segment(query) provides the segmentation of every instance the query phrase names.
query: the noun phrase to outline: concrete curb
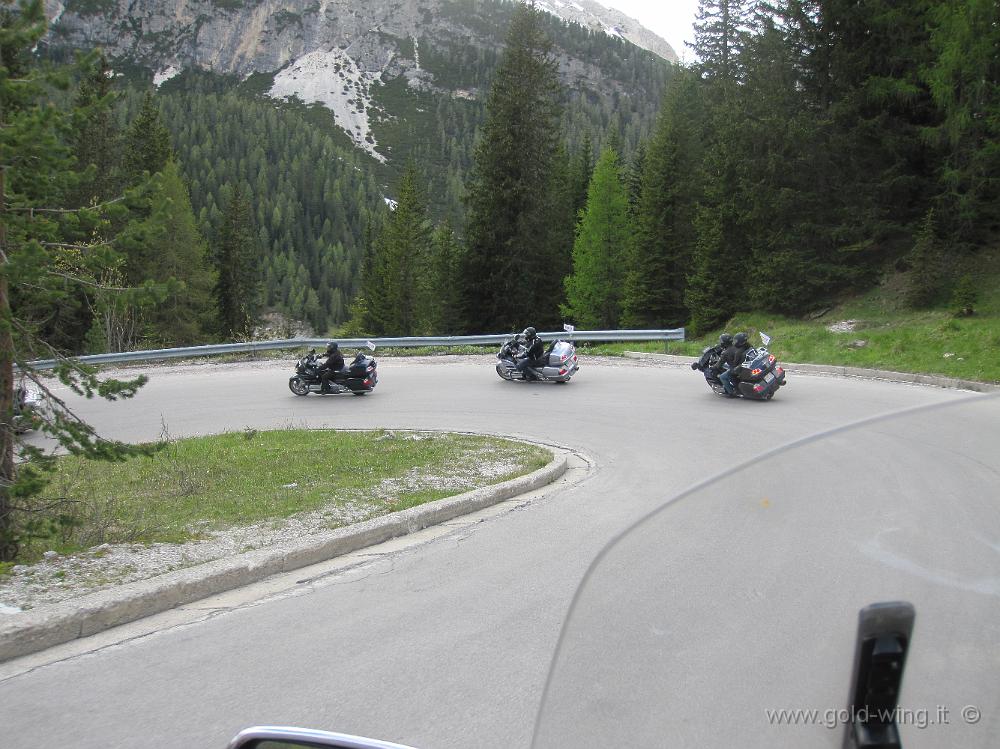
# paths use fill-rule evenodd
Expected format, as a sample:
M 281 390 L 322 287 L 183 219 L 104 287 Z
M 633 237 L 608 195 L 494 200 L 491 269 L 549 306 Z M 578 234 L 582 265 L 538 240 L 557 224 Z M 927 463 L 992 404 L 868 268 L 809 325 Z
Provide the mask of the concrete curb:
M 275 574 L 290 571 L 336 557 L 441 523 L 545 486 L 563 475 L 568 467 L 567 452 L 545 445 L 556 452 L 554 459 L 541 469 L 509 481 L 475 490 L 313 536 L 303 541 L 289 542 L 176 571 L 23 613 L 0 618 L 0 662 L 22 656 L 196 601 L 209 596 L 253 583 Z
M 779 362 L 786 371 L 795 373 L 825 375 L 884 380 L 896 382 L 909 383 L 982 392 L 995 392 L 1000 390 L 1000 386 L 994 384 L 926 374 L 905 373 L 871 369 L 832 365 L 799 364 Z M 624 357 L 636 359 L 647 359 L 679 366 L 687 366 L 698 357 L 639 352 L 624 352 Z

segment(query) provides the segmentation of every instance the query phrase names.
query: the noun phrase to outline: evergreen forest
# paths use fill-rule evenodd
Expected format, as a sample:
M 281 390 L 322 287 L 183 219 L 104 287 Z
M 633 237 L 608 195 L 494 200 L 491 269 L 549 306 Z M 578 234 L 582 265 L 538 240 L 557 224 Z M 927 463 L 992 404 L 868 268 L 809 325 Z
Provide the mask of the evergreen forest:
M 73 62 L 63 53 L 19 49 L 5 36 L 4 57 L 52 77 L 30 106 L 62 119 L 49 135 L 64 149 L 65 189 L 36 199 L 23 194 L 13 159 L 7 159 L 7 210 L 96 210 L 98 226 L 47 226 L 47 248 L 65 247 L 62 300 L 56 307 L 30 284 L 11 289 L 11 301 L 42 345 L 70 354 L 249 338 L 267 311 L 316 334 L 397 335 L 502 331 L 521 326 L 672 327 L 709 331 L 743 308 L 802 314 L 846 292 L 871 287 L 887 269 L 908 273 L 908 298 L 914 306 L 930 305 L 964 282 L 948 270 L 996 241 L 998 226 L 998 76 L 1000 40 L 997 4 L 981 0 L 911 0 L 907 3 L 729 0 L 700 3 L 693 65 L 675 67 L 624 42 L 568 24 L 519 2 L 483 2 L 471 19 L 462 2 L 443 7 L 501 40 L 496 48 L 420 39 L 421 65 L 433 74 L 436 90 L 412 88 L 401 78 L 376 85 L 372 127 L 379 143 L 393 144 L 384 164 L 355 149 L 322 106 L 267 99 L 268 76 L 239 80 L 191 70 L 153 89 L 148 73 L 90 50 Z M 601 94 L 561 70 L 571 58 L 586 60 L 616 85 Z M 96 245 L 111 259 L 80 284 L 72 253 Z M 9 29 L 31 4 L 4 0 L 4 26 Z

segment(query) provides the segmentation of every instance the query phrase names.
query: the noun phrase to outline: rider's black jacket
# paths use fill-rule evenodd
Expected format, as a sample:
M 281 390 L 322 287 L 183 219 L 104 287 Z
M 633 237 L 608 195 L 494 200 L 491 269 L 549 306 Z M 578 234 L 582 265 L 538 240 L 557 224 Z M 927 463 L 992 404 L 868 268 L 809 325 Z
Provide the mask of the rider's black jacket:
M 320 366 L 319 371 L 321 372 L 329 370 L 340 370 L 344 368 L 345 362 L 343 355 L 342 355 L 339 350 L 328 356 L 324 363 Z
M 750 346 L 737 346 L 733 343 L 723 351 L 717 364 L 714 370 L 717 374 L 722 372 L 726 366 L 727 362 L 732 370 L 737 369 L 743 362 Z
M 541 358 L 544 352 L 544 343 L 541 339 L 536 337 L 533 340 L 527 349 L 524 358 L 529 360 L 536 361 Z

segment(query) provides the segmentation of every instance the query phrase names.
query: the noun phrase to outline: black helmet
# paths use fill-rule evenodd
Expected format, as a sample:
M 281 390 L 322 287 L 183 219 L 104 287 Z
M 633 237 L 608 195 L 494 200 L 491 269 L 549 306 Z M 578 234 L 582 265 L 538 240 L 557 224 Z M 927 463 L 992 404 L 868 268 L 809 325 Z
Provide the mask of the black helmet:
M 748 335 L 743 332 L 739 332 L 734 336 L 733 341 L 734 345 L 741 347 L 746 346 L 748 342 Z
M 719 336 L 719 342 L 720 346 L 727 347 L 733 343 L 734 337 L 730 334 L 724 333 Z
M 332 354 L 337 352 L 339 348 L 338 344 L 335 342 L 330 342 L 326 349 L 327 354 Z
M 535 328 L 529 326 L 523 331 L 523 335 L 528 339 L 534 339 L 537 333 Z

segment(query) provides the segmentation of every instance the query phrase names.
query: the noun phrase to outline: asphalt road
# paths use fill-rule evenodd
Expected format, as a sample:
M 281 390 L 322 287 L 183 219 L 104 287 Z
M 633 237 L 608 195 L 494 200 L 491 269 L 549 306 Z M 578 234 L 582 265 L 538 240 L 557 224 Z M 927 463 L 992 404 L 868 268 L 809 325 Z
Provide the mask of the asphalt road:
M 995 676 L 997 669 L 1000 528 L 995 495 L 972 503 L 941 488 L 996 475 L 1000 401 L 965 392 L 844 378 L 796 376 L 767 404 L 714 397 L 691 369 L 582 361 L 582 372 L 569 385 L 502 383 L 486 360 L 380 361 L 380 384 L 373 395 L 295 398 L 287 389 L 287 365 L 208 365 L 157 370 L 136 400 L 114 404 L 81 402 L 78 412 L 110 436 L 131 440 L 186 436 L 248 427 L 429 428 L 509 434 L 565 445 L 586 455 L 594 464 L 585 480 L 416 544 L 374 552 L 303 584 L 253 593 L 238 605 L 203 604 L 203 616 L 181 623 L 163 614 L 152 633 L 103 639 L 0 665 L 0 720 L 3 747 L 223 747 L 236 731 L 254 724 L 292 724 L 372 736 L 428 749 L 527 747 L 565 615 L 589 565 L 612 538 L 692 485 L 785 444 L 880 415 L 933 404 L 969 403 L 910 420 L 956 434 L 946 455 L 930 431 L 906 441 L 890 435 L 892 425 L 801 447 L 796 459 L 746 468 L 720 486 L 681 499 L 656 517 L 655 533 L 629 548 L 590 590 L 611 614 L 581 618 L 579 642 L 605 642 L 583 658 L 567 644 L 552 688 L 561 719 L 543 720 L 543 738 L 572 734 L 564 710 L 574 704 L 616 722 L 626 740 L 638 709 L 665 717 L 648 739 L 614 742 L 634 746 L 840 746 L 841 731 L 816 726 L 778 731 L 764 723 L 761 708 L 842 707 L 849 687 L 843 673 L 810 672 L 811 652 L 824 664 L 841 657 L 849 673 L 857 606 L 901 589 L 912 598 L 944 601 L 975 632 L 961 662 L 974 670 L 968 699 L 983 702 L 981 723 L 961 734 L 963 746 L 988 747 L 1000 728 L 1000 702 Z M 649 601 L 672 638 L 669 680 L 622 651 L 633 639 L 628 601 Z M 904 527 L 910 550 L 942 535 L 957 573 L 981 572 L 975 580 L 937 577 L 901 553 L 880 535 Z M 739 505 L 746 476 L 758 488 L 770 476 L 803 500 L 795 504 L 753 488 L 746 508 Z M 907 747 L 960 745 L 929 729 L 909 730 Z M 652 559 L 668 572 L 651 581 L 632 572 Z M 932 492 L 914 477 L 928 470 L 942 485 Z M 870 508 L 879 495 L 898 497 L 903 506 Z M 985 552 L 968 544 L 968 527 L 985 538 Z M 586 732 L 573 745 L 608 746 Z M 929 626 L 935 638 L 948 638 L 950 623 Z M 995 647 L 980 653 L 980 637 Z M 760 507 L 782 512 L 762 517 Z

